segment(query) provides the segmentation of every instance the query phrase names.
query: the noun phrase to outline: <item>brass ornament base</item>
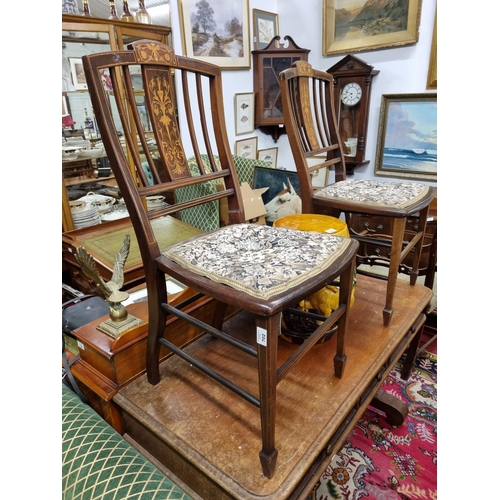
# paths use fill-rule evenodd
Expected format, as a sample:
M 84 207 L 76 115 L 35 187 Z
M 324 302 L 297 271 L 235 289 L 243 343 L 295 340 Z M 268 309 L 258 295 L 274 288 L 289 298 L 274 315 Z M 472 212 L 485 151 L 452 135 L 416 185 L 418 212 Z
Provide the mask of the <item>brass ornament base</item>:
M 96 328 L 101 331 L 114 338 L 117 338 L 118 336 L 134 327 L 139 325 L 144 322 L 144 321 L 129 314 L 125 320 L 119 322 L 113 321 L 109 319 L 99 324 Z

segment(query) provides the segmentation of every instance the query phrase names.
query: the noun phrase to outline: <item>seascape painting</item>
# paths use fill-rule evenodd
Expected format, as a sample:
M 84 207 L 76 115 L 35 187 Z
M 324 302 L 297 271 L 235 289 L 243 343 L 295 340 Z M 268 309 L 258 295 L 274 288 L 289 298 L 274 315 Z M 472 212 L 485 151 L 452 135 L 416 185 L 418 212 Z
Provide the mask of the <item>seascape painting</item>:
M 182 0 L 183 27 L 186 56 L 203 59 L 227 68 L 249 67 L 249 55 L 248 0 Z
M 380 175 L 437 179 L 437 99 L 436 94 L 419 94 L 414 96 L 382 96 L 381 117 L 379 128 L 379 140 L 376 163 L 376 173 Z

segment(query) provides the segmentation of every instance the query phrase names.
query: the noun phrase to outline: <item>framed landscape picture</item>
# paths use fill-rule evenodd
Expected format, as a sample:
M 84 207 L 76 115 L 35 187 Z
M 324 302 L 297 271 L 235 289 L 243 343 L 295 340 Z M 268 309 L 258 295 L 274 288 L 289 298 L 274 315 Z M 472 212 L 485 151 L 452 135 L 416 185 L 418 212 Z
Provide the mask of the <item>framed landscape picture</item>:
M 217 65 L 224 69 L 237 69 L 250 68 L 249 11 L 249 0 L 180 0 L 179 4 L 180 8 L 181 24 L 183 38 L 184 54 L 189 57 L 206 61 Z
M 437 93 L 423 93 L 421 94 L 394 94 L 382 95 L 375 165 L 375 174 L 382 176 L 412 178 L 437 181 Z
M 325 187 L 327 183 L 329 170 L 327 166 L 313 171 L 311 181 L 313 188 L 318 188 Z M 307 162 L 310 167 L 313 166 L 318 165 L 326 161 L 326 156 L 315 156 L 307 158 Z
M 344 54 L 350 52 L 365 51 L 414 44 L 418 42 L 421 7 L 421 0 L 401 0 L 398 4 L 398 8 L 386 6 L 385 11 L 380 5 L 369 0 L 323 0 L 323 55 Z

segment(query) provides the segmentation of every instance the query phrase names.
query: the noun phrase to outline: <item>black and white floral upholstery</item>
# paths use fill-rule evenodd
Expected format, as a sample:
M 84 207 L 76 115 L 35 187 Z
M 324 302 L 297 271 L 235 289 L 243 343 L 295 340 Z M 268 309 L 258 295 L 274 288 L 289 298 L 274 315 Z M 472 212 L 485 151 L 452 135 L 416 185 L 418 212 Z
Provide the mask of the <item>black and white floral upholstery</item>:
M 184 241 L 169 248 L 164 255 L 178 264 L 193 272 L 247 293 L 252 296 L 267 299 L 292 287 L 319 273 L 333 263 L 347 249 L 349 239 L 324 233 L 309 231 L 296 231 L 288 229 L 257 224 L 238 224 L 225 227 L 191 241 Z
M 429 190 L 429 186 L 421 183 L 409 182 L 386 182 L 368 179 L 364 180 L 355 180 L 349 179 L 332 184 L 320 189 L 315 192 L 315 197 L 330 198 L 340 198 L 365 204 L 369 204 L 397 208 L 404 208 L 413 203 L 426 196 Z

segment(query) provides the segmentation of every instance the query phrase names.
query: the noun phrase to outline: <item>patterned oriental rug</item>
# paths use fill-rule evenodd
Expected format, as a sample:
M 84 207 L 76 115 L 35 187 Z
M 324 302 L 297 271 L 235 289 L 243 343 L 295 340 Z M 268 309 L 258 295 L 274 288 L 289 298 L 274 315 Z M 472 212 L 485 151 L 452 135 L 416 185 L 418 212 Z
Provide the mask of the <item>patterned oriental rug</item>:
M 409 411 L 404 423 L 398 427 L 391 426 L 387 421 L 384 414 L 369 406 L 352 431 L 340 452 L 336 454 L 309 496 L 307 500 L 353 500 L 364 499 L 391 500 L 437 500 L 437 355 L 423 351 L 418 357 L 408 380 L 400 379 L 400 364 L 397 365 L 380 387 L 407 403 Z

